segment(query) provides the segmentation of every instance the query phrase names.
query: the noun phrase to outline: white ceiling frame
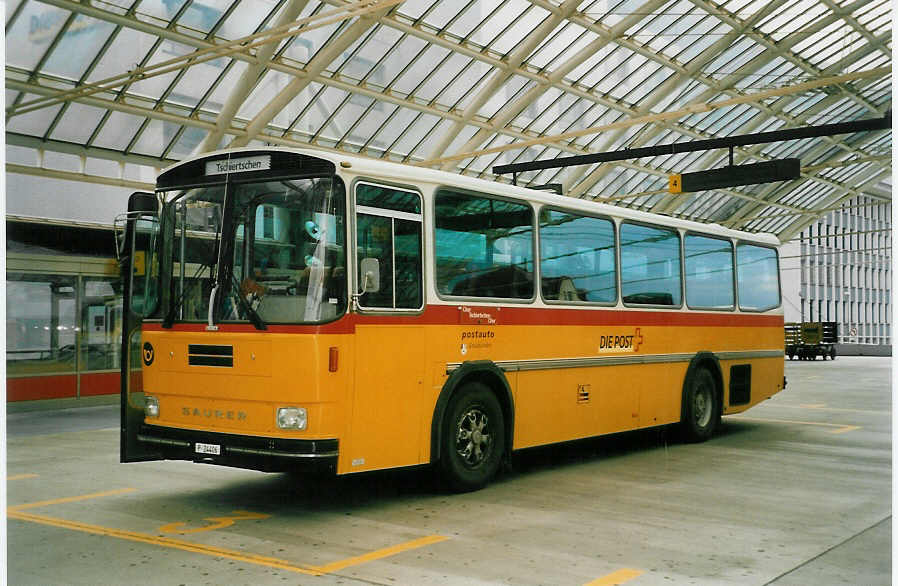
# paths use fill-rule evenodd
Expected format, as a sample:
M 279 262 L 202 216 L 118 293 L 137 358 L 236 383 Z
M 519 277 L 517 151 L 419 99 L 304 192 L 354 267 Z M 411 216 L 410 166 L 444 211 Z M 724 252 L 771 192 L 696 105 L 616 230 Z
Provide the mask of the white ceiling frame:
M 257 62 L 247 67 L 234 87 L 216 119 L 215 130 L 207 135 L 195 150 L 194 154 L 206 152 L 217 148 L 227 129 L 231 127 L 239 109 L 255 87 L 270 64 L 273 55 L 282 40 L 261 46 L 256 54 Z M 282 10 L 272 27 L 278 28 L 295 20 L 307 4 L 309 0 L 289 0 L 287 4 Z
M 569 17 L 576 9 L 582 0 L 566 0 L 558 9 L 531 31 L 524 38 L 506 58 L 506 66 L 501 69 L 493 69 L 490 80 L 480 89 L 478 93 L 470 102 L 462 115 L 462 119 L 454 123 L 435 147 L 428 158 L 435 158 L 443 154 L 452 142 L 470 121 L 507 81 L 513 77 L 513 71 L 521 67 L 526 59 L 545 39 L 552 31 Z
M 758 21 L 783 4 L 787 0 L 778 0 L 764 5 L 754 14 L 745 20 L 743 28 L 732 30 L 700 53 L 688 63 L 685 70 L 674 75 L 653 91 L 653 95 L 645 100 L 638 110 L 640 114 L 645 115 L 671 91 L 681 84 L 690 79 L 705 65 L 742 36 Z M 565 192 L 574 197 L 579 197 L 590 189 L 610 171 L 610 166 L 599 166 L 586 179 L 581 179 L 584 169 L 570 176 L 565 183 Z M 661 127 L 655 127 L 650 129 L 630 146 L 634 147 L 643 145 L 665 129 Z M 609 148 L 617 142 L 626 130 L 620 130 L 609 136 L 597 150 L 600 152 Z M 731 88 L 735 82 L 727 84 L 725 80 L 720 83 L 720 88 L 703 92 L 699 99 L 717 94 L 725 88 Z
M 781 242 L 787 242 L 806 228 L 826 215 L 829 212 L 816 210 L 809 217 L 791 224 L 784 230 L 780 231 L 777 235 Z M 826 199 L 830 200 L 821 205 L 820 208 L 825 208 L 837 206 L 844 201 L 852 199 L 859 196 L 847 191 L 843 193 L 832 194 Z M 866 185 L 874 183 L 878 181 L 885 176 L 891 173 L 887 170 L 876 170 L 875 168 L 870 170 L 876 173 L 866 179 L 862 179 L 858 189 L 862 189 Z

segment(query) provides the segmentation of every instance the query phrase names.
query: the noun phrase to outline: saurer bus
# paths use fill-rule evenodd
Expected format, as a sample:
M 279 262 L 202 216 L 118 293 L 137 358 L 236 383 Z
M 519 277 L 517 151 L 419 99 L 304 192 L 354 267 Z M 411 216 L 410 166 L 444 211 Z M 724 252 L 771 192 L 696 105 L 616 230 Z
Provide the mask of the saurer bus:
M 784 340 L 776 238 L 626 209 L 439 171 L 309 149 L 266 148 L 219 151 L 175 164 L 159 174 L 155 192 L 131 196 L 123 255 L 128 323 L 123 336 L 122 461 L 176 459 L 269 471 L 314 467 L 340 474 L 431 464 L 452 490 L 471 490 L 485 486 L 514 450 L 656 426 L 677 425 L 687 441 L 705 441 L 717 430 L 722 416 L 743 411 L 784 389 Z

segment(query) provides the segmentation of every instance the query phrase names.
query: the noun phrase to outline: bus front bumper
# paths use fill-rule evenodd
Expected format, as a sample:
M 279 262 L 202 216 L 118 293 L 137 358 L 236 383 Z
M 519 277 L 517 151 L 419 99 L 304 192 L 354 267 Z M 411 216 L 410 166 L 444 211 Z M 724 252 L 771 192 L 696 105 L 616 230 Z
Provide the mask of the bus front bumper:
M 143 424 L 137 437 L 139 441 L 153 447 L 163 459 L 190 461 L 272 472 L 287 471 L 304 468 L 313 468 L 326 472 L 335 472 L 339 452 L 338 439 L 292 439 L 230 434 L 175 428 Z

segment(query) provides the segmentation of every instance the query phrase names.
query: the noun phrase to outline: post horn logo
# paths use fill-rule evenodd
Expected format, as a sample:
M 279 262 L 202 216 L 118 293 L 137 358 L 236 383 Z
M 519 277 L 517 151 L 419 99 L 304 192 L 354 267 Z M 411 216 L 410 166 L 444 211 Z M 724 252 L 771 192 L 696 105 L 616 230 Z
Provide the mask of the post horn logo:
M 154 351 L 153 346 L 148 342 L 144 342 L 142 349 L 142 356 L 143 362 L 145 366 L 149 366 L 153 363 L 154 359 Z

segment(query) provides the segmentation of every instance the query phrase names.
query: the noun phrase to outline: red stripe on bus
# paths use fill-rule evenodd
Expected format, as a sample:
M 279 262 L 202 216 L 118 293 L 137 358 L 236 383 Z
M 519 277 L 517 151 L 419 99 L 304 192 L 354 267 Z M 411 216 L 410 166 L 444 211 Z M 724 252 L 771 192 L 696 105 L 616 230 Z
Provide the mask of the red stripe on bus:
M 613 325 L 640 326 L 717 327 L 782 327 L 784 322 L 783 315 L 734 313 L 662 311 L 583 310 L 585 309 L 480 306 L 462 304 L 450 306 L 436 305 L 428 306 L 423 313 L 411 315 L 381 314 L 375 315 L 347 314 L 337 321 L 320 325 L 299 325 L 269 324 L 266 331 L 272 333 L 333 334 L 352 334 L 358 325 L 441 325 L 492 326 L 515 325 L 602 326 Z M 229 333 L 258 333 L 252 324 L 223 324 L 218 324 L 218 332 Z M 206 324 L 200 323 L 174 324 L 171 331 L 192 332 L 206 332 Z M 462 305 L 476 313 L 488 314 L 495 320 L 495 324 L 479 323 L 461 311 Z M 159 323 L 148 323 L 143 326 L 144 331 L 165 331 Z

